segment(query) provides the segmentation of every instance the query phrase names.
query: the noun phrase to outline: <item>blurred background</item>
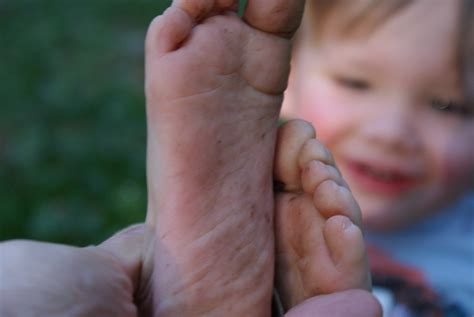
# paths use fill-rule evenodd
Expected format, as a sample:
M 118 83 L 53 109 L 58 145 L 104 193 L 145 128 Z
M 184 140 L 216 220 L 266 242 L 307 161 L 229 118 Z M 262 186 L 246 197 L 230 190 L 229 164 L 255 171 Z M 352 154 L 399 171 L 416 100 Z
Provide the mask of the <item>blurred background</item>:
M 145 35 L 149 22 L 170 4 L 171 0 L 0 0 L 0 240 L 24 238 L 82 245 L 97 243 L 118 229 L 144 219 L 146 207 L 145 156 L 146 133 L 143 85 L 143 48 Z

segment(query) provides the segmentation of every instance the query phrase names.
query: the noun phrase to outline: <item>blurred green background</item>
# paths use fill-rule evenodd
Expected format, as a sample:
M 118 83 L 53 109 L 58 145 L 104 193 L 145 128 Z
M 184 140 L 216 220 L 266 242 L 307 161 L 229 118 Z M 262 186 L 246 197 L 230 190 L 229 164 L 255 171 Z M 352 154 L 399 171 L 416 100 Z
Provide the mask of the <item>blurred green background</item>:
M 146 133 L 143 85 L 143 45 L 148 23 L 172 1 L 157 0 L 0 0 L 0 240 L 19 238 L 25 238 L 83 245 L 97 243 L 115 231 L 131 223 L 143 221 L 146 209 L 145 156 Z

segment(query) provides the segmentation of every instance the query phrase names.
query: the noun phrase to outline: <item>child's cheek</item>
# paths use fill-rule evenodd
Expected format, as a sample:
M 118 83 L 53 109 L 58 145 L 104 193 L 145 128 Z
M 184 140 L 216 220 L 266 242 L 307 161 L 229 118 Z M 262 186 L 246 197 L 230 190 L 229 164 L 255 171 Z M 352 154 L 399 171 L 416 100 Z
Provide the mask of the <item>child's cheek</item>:
M 319 82 L 319 85 L 314 84 L 314 85 L 307 84 L 304 90 L 303 88 L 300 95 L 300 107 L 299 116 L 304 119 L 311 122 L 316 129 L 318 138 L 329 147 L 338 139 L 338 137 L 346 125 L 345 118 L 348 114 L 344 110 L 343 102 L 334 89 L 323 82 Z
M 449 189 L 454 188 L 461 190 L 465 189 L 470 185 L 474 185 L 473 176 L 474 178 L 474 149 L 471 144 L 474 137 L 474 133 L 463 133 L 461 132 L 446 138 L 443 146 L 439 146 L 436 148 L 437 164 L 437 169 L 436 174 L 439 175 L 439 180 L 440 186 L 449 191 Z

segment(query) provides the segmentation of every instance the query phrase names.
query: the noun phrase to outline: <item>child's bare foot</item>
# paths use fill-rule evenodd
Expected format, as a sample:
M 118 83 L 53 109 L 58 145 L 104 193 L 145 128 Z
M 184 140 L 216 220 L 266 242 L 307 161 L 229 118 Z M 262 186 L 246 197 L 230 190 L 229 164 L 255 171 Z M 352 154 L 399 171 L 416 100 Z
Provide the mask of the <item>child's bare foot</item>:
M 310 297 L 355 288 L 370 289 L 371 285 L 362 233 L 358 226 L 360 222 L 360 210 L 349 189 L 338 170 L 329 151 L 316 139 L 314 130 L 310 124 L 301 120 L 293 120 L 281 127 L 278 133 L 277 150 L 275 158 L 275 178 L 279 181 L 283 191 L 277 194 L 276 199 L 275 229 L 276 235 L 276 282 L 284 306 L 288 309 Z
M 269 314 L 272 288 L 274 255 L 272 169 L 278 116 L 283 92 L 286 87 L 289 68 L 290 38 L 299 24 L 304 0 L 254 0 L 249 2 L 243 20 L 235 13 L 237 0 L 175 0 L 172 6 L 152 23 L 147 36 L 146 51 L 146 84 L 148 131 L 148 152 L 147 156 L 149 203 L 147 222 L 156 227 L 157 240 L 156 245 L 154 291 L 156 316 L 264 316 Z

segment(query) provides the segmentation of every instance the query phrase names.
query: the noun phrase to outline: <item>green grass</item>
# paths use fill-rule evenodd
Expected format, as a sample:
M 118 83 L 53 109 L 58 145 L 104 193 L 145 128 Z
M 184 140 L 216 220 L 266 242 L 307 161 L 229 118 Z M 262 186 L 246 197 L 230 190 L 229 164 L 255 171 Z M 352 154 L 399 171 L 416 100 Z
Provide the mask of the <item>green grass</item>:
M 239 8 L 238 13 L 239 11 L 239 16 L 243 16 L 244 10 L 247 3 L 247 0 L 240 0 L 239 3 Z
M 145 144 L 146 140 L 143 86 L 143 42 L 149 22 L 171 2 L 158 0 L 9 0 L 0 2 L 0 32 L 2 39 L 0 54 L 0 103 L 0 240 L 19 238 L 44 240 L 82 245 L 96 243 L 121 227 L 144 220 L 146 205 L 145 169 Z

